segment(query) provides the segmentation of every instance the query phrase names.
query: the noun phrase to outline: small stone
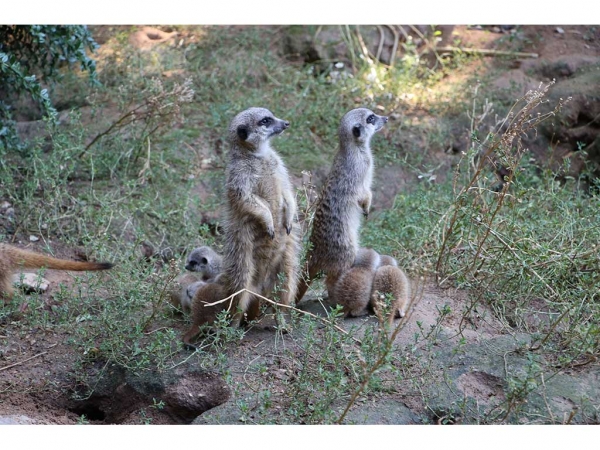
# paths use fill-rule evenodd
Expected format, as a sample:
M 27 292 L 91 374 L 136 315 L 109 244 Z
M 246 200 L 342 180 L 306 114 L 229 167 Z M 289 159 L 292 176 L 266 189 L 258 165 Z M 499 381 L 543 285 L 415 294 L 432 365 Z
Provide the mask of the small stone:
M 27 293 L 37 292 L 40 293 L 46 292 L 49 286 L 49 281 L 41 277 L 34 273 L 18 273 L 13 275 L 12 280 L 14 284 L 20 287 Z
M 555 30 L 556 32 L 560 34 L 564 34 L 565 32 L 563 31 L 565 30 L 560 27 L 557 27 Z
M 0 209 L 4 210 L 7 209 L 12 206 L 8 201 L 3 201 L 0 205 Z
M 38 237 L 34 235 L 30 235 L 29 238 L 29 239 L 31 242 L 35 242 L 39 241 L 39 237 Z
M 344 63 L 342 62 L 338 62 L 333 66 L 337 69 L 341 69 L 344 68 Z
M 385 111 L 385 108 L 381 105 L 377 105 L 375 109 L 379 111 L 383 111 L 381 112 Z

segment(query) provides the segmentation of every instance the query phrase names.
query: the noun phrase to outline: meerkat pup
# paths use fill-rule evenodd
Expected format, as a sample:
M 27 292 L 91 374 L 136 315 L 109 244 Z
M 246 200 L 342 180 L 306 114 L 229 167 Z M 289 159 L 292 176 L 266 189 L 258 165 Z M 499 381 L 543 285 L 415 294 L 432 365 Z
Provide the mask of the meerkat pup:
M 212 282 L 205 282 L 193 283 L 189 286 L 199 284 L 194 293 L 191 303 L 191 312 L 192 324 L 189 330 L 183 335 L 182 340 L 187 346 L 192 346 L 191 340 L 200 333 L 200 327 L 214 324 L 219 313 L 225 310 L 231 311 L 235 306 L 235 302 L 226 301 L 212 305 L 209 304 L 228 298 L 228 293 L 226 283 L 224 283 L 225 277 L 222 275 Z M 255 301 L 250 303 L 243 317 L 245 321 L 249 322 L 253 320 L 258 316 L 259 310 L 259 302 Z
M 66 260 L 56 258 L 22 249 L 5 244 L 0 244 L 0 299 L 7 300 L 14 292 L 12 284 L 11 276 L 17 269 L 26 268 L 28 269 L 45 267 L 49 269 L 79 271 L 90 271 L 110 269 L 114 264 L 103 262 L 85 262 Z
M 333 295 L 330 300 L 343 306 L 344 317 L 358 317 L 368 314 L 367 308 L 371 300 L 371 294 L 374 277 L 380 263 L 380 257 L 378 253 L 372 249 L 362 248 L 358 252 L 355 261 L 351 268 L 342 273 L 335 285 L 333 289 Z
M 371 296 L 370 303 L 376 313 L 377 313 L 381 303 L 385 301 L 386 295 L 391 295 L 392 299 L 391 309 L 388 317 L 390 328 L 395 317 L 405 317 L 407 309 L 410 303 L 410 283 L 404 271 L 398 267 L 396 260 L 390 256 L 380 256 L 380 264 L 375 273 L 371 289 Z
M 215 280 L 222 270 L 222 257 L 210 247 L 206 246 L 194 248 L 187 259 L 185 267 L 188 271 L 197 272 L 200 274 L 202 281 L 211 282 Z
M 179 308 L 185 313 L 189 313 L 191 310 L 192 300 L 198 288 L 207 283 L 201 280 L 197 274 L 193 273 L 186 273 L 177 277 L 174 282 L 175 287 L 171 290 L 169 300 L 174 307 Z
M 177 308 L 181 308 L 185 314 L 191 311 L 192 300 L 198 288 L 203 285 L 209 282 L 213 282 L 222 271 L 222 257 L 210 247 L 206 246 L 193 248 L 186 260 L 185 268 L 192 273 L 186 273 L 177 277 L 174 282 L 175 286 L 170 295 L 170 303 Z
M 354 263 L 359 247 L 359 230 L 361 222 L 361 215 L 368 216 L 372 198 L 371 186 L 373 175 L 373 159 L 370 147 L 371 138 L 389 121 L 387 117 L 377 115 L 365 108 L 359 108 L 350 111 L 343 116 L 339 129 L 339 148 L 317 205 L 309 241 L 311 245 L 307 258 L 307 274 L 300 280 L 297 291 L 296 302 L 300 301 L 312 281 L 321 270 L 325 273 L 327 288 L 330 296 L 339 277 Z
M 289 122 L 276 118 L 268 109 L 252 107 L 236 115 L 228 128 L 231 146 L 226 173 L 226 204 L 224 260 L 223 274 L 229 296 L 245 288 L 265 296 L 271 293 L 277 280 L 277 273 L 281 272 L 286 276 L 279 301 L 287 306 L 294 300 L 298 278 L 299 228 L 294 223 L 296 204 L 292 187 L 287 170 L 282 160 L 270 145 L 270 139 L 280 134 L 289 127 Z M 232 327 L 238 327 L 244 315 L 256 300 L 247 292 L 241 292 L 236 298 Z

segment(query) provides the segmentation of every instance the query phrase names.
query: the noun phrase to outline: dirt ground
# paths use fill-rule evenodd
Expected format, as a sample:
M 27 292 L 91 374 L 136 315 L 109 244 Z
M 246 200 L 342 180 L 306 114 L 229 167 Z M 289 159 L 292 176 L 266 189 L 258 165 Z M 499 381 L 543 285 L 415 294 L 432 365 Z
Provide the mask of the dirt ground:
M 69 410 L 70 400 L 64 396 L 73 388 L 69 375 L 76 357 L 73 348 L 66 343 L 68 337 L 53 330 L 34 329 L 30 330 L 23 329 L 18 317 L 12 317 L 0 324 L 0 423 L 75 424 L 84 411 Z M 600 26 L 591 35 L 589 26 L 556 25 L 552 26 L 523 26 L 518 30 L 525 35 L 523 47 L 519 51 L 538 54 L 537 63 L 566 57 L 571 60 L 581 57 L 600 59 Z M 423 294 L 406 327 L 398 337 L 397 343 L 407 345 L 417 331 L 417 320 L 427 328 L 437 320 L 439 308 L 449 305 L 453 312 L 443 324 L 449 333 L 458 333 L 460 311 L 464 308 L 466 296 L 461 292 L 440 289 L 428 282 L 423 288 Z M 241 384 L 248 383 L 256 385 L 260 380 L 246 381 L 243 366 L 253 360 L 264 359 L 272 376 L 281 378 L 282 384 L 288 380 L 285 364 L 270 358 L 275 345 L 283 345 L 274 341 L 274 333 L 260 328 L 250 330 L 235 352 L 239 357 L 237 370 L 233 370 L 233 382 Z M 509 40 L 512 31 L 489 32 L 489 27 L 479 29 L 457 25 L 451 29 L 450 44 L 458 38 L 462 47 L 483 48 L 497 48 L 499 40 Z M 461 333 L 470 344 L 505 334 L 502 324 L 495 320 L 491 312 L 480 310 L 474 323 L 469 323 Z M 484 374 L 465 377 L 460 381 L 465 390 L 484 398 L 499 394 L 494 387 L 494 381 Z M 50 282 L 50 290 L 41 296 L 42 305 L 28 304 L 26 308 L 51 308 L 52 295 L 60 283 L 68 285 L 72 280 L 72 274 L 48 270 L 45 276 Z M 514 68 L 505 68 L 507 78 L 514 77 L 512 70 L 524 70 L 528 62 L 524 59 L 513 61 Z M 77 257 L 76 249 L 61 248 L 53 242 L 53 247 L 62 257 Z M 172 423 L 166 416 L 146 411 L 154 424 Z M 134 412 L 121 423 L 140 423 L 139 412 Z M 360 324 L 364 319 L 347 319 L 345 326 Z M 492 56 L 484 59 L 479 64 L 498 64 Z M 404 183 L 396 181 L 397 189 L 404 189 Z M 305 307 L 311 310 L 319 307 L 314 303 Z M 178 334 L 185 330 L 186 325 L 182 322 Z M 377 183 L 387 184 L 380 176 Z M 92 416 L 91 423 L 105 423 L 101 420 L 94 421 Z M 457 81 L 448 76 L 447 83 Z M 375 186 L 375 203 L 379 186 Z M 397 171 L 389 175 L 397 177 Z M 101 44 L 104 38 L 99 35 Z

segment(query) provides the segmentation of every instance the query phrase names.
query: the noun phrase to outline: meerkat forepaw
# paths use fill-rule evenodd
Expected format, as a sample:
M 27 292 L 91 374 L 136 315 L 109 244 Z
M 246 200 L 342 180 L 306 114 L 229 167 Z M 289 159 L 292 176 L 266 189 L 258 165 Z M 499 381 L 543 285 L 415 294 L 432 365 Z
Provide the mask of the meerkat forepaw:
M 285 225 L 287 226 L 285 228 L 287 233 L 289 236 L 292 230 L 292 225 L 290 224 L 291 225 Z
M 273 227 L 268 227 L 266 231 L 268 235 L 271 239 L 274 239 L 275 237 L 275 231 Z

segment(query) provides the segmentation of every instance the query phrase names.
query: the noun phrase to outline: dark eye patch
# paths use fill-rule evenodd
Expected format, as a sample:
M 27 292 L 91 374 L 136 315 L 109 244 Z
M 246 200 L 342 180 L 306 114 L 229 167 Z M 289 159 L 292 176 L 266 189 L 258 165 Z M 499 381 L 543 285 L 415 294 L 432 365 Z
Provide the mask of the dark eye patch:
M 269 125 L 272 121 L 273 120 L 269 117 L 266 117 L 264 118 L 258 122 L 259 127 L 260 126 L 264 126 Z
M 374 124 L 375 122 L 375 116 L 376 115 L 372 114 L 367 118 L 366 122 L 369 124 Z

